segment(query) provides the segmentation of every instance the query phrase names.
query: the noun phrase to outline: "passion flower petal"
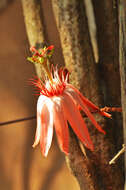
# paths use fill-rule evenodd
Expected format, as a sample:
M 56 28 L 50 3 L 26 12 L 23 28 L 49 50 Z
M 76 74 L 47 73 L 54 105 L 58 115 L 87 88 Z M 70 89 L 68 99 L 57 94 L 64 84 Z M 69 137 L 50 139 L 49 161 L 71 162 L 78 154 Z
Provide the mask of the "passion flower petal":
M 40 144 L 42 152 L 44 156 L 47 156 L 49 150 L 51 145 L 53 133 L 53 110 L 52 110 L 48 107 L 48 103 L 46 106 L 46 103 L 43 107 L 43 110 L 41 114 L 41 131 Z
M 80 92 L 80 91 L 70 84 L 67 85 L 68 88 L 72 88 L 78 95 L 79 93 L 79 95 L 84 103 L 90 108 L 95 111 L 98 111 L 99 114 L 106 117 L 111 118 L 111 114 L 108 113 L 103 111 L 99 111 L 101 110 L 94 104 L 89 100 L 83 96 Z
M 89 110 L 86 104 L 86 102 L 85 104 L 76 92 L 71 89 L 71 90 L 65 92 L 73 99 L 73 101 L 77 103 L 88 117 L 96 128 L 101 132 L 104 134 L 106 134 L 106 133 L 96 121 L 94 117 L 90 111 Z
M 88 148 L 92 150 L 94 149 L 92 141 L 91 141 L 89 133 L 86 125 L 84 121 L 81 116 L 80 112 L 78 111 L 77 107 L 70 96 L 66 94 L 64 94 L 63 97 L 64 97 L 63 104 L 63 111 L 66 118 L 70 124 L 73 129 L 75 133 L 78 137 L 87 147 Z
M 66 154 L 70 153 L 69 152 L 69 136 L 68 127 L 67 120 L 65 119 L 62 107 L 62 100 L 61 98 L 61 102 L 59 105 L 58 102 L 55 101 L 54 112 L 54 124 L 56 132 L 58 139 L 58 141 L 62 151 Z

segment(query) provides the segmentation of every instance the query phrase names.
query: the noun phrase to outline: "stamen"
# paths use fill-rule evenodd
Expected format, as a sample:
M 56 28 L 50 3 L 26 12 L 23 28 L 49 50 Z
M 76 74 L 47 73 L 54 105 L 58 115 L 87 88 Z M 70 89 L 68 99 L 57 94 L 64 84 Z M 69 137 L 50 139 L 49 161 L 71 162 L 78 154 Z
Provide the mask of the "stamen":
M 45 70 L 48 77 L 48 78 L 53 85 L 53 79 L 50 71 L 47 64 L 47 60 L 46 60 L 43 65 L 44 69 Z
M 53 83 L 53 78 L 51 72 L 47 63 L 48 63 L 48 57 L 49 59 L 52 55 L 54 48 L 54 46 L 50 46 L 46 48 L 45 46 L 41 51 L 41 54 L 37 49 L 36 51 L 35 47 L 31 47 L 30 50 L 35 53 L 31 56 L 33 57 L 28 57 L 28 60 L 34 63 L 37 63 L 42 65 L 44 69 L 44 70 L 46 73 L 48 78 L 52 85 Z

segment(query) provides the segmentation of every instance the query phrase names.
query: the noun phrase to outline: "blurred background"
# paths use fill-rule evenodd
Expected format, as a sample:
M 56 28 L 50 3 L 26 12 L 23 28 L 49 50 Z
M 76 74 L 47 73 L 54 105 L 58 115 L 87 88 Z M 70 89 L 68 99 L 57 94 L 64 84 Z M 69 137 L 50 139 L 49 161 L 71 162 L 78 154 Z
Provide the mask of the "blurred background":
M 64 159 L 64 154 L 61 153 L 57 145 L 56 139 L 54 134 L 52 147 L 47 158 L 43 158 L 39 146 L 34 149 L 32 147 L 34 140 L 36 125 L 36 119 L 32 120 L 3 126 L 0 127 L 0 189 L 3 190 L 57 190 L 73 189 L 71 190 L 79 190 L 78 184 L 68 169 Z M 37 96 L 34 96 L 34 92 L 33 87 L 28 84 L 28 80 L 35 75 L 35 70 L 33 65 L 29 63 L 26 59 L 29 54 L 29 46 L 26 34 L 25 28 L 22 8 L 20 0 L 1 0 L 0 4 L 0 76 L 0 122 L 2 122 L 35 115 L 36 113 L 36 106 Z M 43 12 L 45 20 L 45 26 L 48 30 L 47 37 L 49 42 L 55 46 L 55 49 L 54 62 L 56 57 L 61 62 L 60 44 L 59 44 L 57 32 L 50 7 L 49 1 L 45 1 L 43 5 L 45 7 Z

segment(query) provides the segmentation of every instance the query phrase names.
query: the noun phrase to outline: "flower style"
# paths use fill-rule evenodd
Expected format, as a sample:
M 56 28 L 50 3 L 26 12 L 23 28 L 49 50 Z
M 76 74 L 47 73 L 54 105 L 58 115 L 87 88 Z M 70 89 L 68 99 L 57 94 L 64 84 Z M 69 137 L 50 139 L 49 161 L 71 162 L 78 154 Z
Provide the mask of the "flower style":
M 53 126 L 56 132 L 59 144 L 61 149 L 65 154 L 69 154 L 69 137 L 68 122 L 79 139 L 87 148 L 93 151 L 94 149 L 92 141 L 89 134 L 88 129 L 83 118 L 80 113 L 80 109 L 84 112 L 91 121 L 94 126 L 101 132 L 105 135 L 105 131 L 101 127 L 96 121 L 92 113 L 93 112 L 98 112 L 101 116 L 111 117 L 111 115 L 107 113 L 102 111 L 90 101 L 81 94 L 73 85 L 69 84 L 69 72 L 65 69 L 60 68 L 59 70 L 53 67 L 53 68 L 49 74 L 49 78 L 44 81 L 39 79 L 33 82 L 35 86 L 39 87 L 40 95 L 37 104 L 37 126 L 35 140 L 33 147 L 34 147 L 40 142 L 41 151 L 44 156 L 47 156 L 49 150 L 52 142 L 53 132 Z

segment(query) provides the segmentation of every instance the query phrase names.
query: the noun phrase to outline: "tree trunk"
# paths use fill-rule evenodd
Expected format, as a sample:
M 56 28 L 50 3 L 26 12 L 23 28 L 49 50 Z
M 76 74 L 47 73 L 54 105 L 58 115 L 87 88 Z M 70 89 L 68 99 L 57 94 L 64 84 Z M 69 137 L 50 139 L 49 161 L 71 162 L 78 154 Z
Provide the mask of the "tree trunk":
M 98 64 L 95 64 L 91 45 L 90 41 L 88 28 L 84 5 L 83 1 L 52 0 L 52 3 L 58 29 L 60 34 L 61 44 L 63 52 L 65 63 L 67 67 L 72 73 L 71 81 L 73 85 L 80 89 L 82 93 L 90 99 L 96 104 L 101 106 L 102 105 L 110 100 L 110 105 L 119 104 L 120 100 L 120 82 L 119 77 L 118 62 L 116 58 L 118 59 L 118 38 L 116 43 L 114 38 L 115 36 L 111 39 L 111 43 L 107 44 L 107 50 L 101 47 L 104 37 L 104 41 L 106 43 L 109 41 L 105 38 L 112 37 L 109 34 L 109 30 L 114 28 L 115 31 L 115 26 L 111 25 L 114 22 L 109 23 L 112 28 L 106 28 L 107 32 L 103 31 L 100 36 L 98 34 L 99 44 L 100 60 L 102 64 Z M 73 160 L 73 156 L 74 148 L 71 149 L 73 140 L 71 143 L 70 147 L 71 155 L 67 158 L 70 167 L 77 179 L 80 184 L 80 189 L 93 189 L 97 190 L 114 189 L 112 190 L 118 189 L 122 190 L 123 186 L 123 179 L 122 174 L 118 165 L 116 165 L 113 167 L 109 165 L 109 161 L 116 150 L 114 146 L 113 134 L 114 126 L 114 122 L 106 122 L 104 118 L 98 117 L 97 119 L 103 128 L 107 131 L 106 137 L 98 133 L 93 129 L 89 132 L 92 134 L 92 138 L 95 145 L 95 151 L 91 153 L 90 151 L 86 151 L 87 159 L 82 155 L 78 157 L 78 153 Z M 96 5 L 99 12 L 100 8 L 103 16 L 98 15 L 95 20 L 101 19 L 99 24 L 101 28 L 105 20 L 101 21 L 107 13 L 103 11 L 103 7 L 101 7 L 102 2 Z M 78 175 L 79 166 L 82 170 L 81 175 Z M 105 68 L 101 76 L 101 65 Z M 118 36 L 118 29 L 114 35 Z M 111 8 L 111 4 L 106 6 Z M 113 55 L 108 57 L 108 53 Z M 111 75 L 110 73 L 113 69 L 113 74 Z M 87 121 L 90 128 L 92 127 Z M 112 76 L 112 80 L 108 79 Z M 115 79 L 119 84 L 115 83 Z M 77 161 L 78 165 L 74 165 Z M 99 27 L 98 27 L 98 31 L 100 34 Z M 115 54 L 117 57 L 113 58 Z M 104 7 L 105 10 L 108 7 Z M 108 35 L 105 34 L 108 32 Z M 109 60 L 109 63 L 106 61 Z M 103 37 L 101 37 L 102 33 Z M 105 95 L 105 91 L 107 92 Z M 96 6 L 95 9 L 96 12 Z
M 121 98 L 122 102 L 123 116 L 123 120 L 124 142 L 126 146 L 126 4 L 125 0 L 120 0 L 119 5 L 119 37 L 120 41 L 119 46 L 119 58 L 120 68 L 121 84 Z M 126 150 L 125 152 L 125 173 L 126 171 Z M 126 180 L 125 182 L 125 190 L 126 190 Z M 126 176 L 126 173 L 125 174 Z

